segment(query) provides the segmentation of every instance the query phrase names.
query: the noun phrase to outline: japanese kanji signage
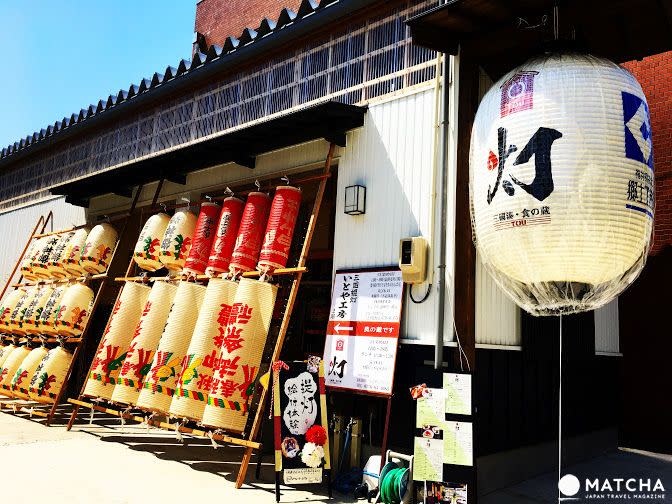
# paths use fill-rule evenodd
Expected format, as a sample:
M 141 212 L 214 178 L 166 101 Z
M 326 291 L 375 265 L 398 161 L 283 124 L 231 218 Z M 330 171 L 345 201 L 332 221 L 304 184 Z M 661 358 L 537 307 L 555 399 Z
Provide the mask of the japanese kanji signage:
M 396 269 L 369 271 L 343 271 L 335 273 L 330 316 L 328 325 L 324 359 L 325 363 L 326 385 L 336 387 L 378 394 L 391 394 L 398 341 L 402 303 L 403 285 L 401 271 Z
M 278 362 L 273 365 L 273 385 L 275 454 L 276 472 L 284 471 L 284 484 L 322 483 L 323 470 L 330 470 L 330 459 L 327 429 L 328 424 L 326 406 L 323 365 L 318 356 L 307 361 Z

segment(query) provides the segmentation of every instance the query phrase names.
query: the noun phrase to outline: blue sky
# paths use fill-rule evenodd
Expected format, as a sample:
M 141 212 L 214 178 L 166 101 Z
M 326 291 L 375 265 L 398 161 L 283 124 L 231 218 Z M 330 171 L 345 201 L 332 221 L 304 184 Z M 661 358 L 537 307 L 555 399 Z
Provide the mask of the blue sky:
M 170 65 L 176 66 L 181 58 L 190 58 L 193 35 L 196 0 L 0 0 L 0 59 L 2 66 L 0 73 L 0 149 L 91 104 L 135 83 Z

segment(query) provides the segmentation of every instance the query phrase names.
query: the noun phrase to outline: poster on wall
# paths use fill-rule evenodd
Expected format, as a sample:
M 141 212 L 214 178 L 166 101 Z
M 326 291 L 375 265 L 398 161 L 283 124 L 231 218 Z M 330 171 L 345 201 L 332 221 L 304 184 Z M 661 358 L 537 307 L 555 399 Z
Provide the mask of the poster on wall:
M 323 470 L 330 470 L 330 458 L 327 425 L 328 426 L 323 364 L 318 356 L 305 361 L 277 362 L 274 366 L 273 394 L 275 461 L 276 475 L 283 471 L 284 483 L 288 485 L 319 483 L 323 482 Z
M 403 293 L 402 275 L 399 269 L 391 267 L 386 269 L 337 271 L 334 279 L 331 307 L 324 353 L 326 386 L 384 395 L 391 395 L 399 335 Z
M 428 481 L 424 482 L 415 482 L 415 502 L 421 504 L 468 504 L 467 485 L 463 483 L 441 482 L 433 482 Z

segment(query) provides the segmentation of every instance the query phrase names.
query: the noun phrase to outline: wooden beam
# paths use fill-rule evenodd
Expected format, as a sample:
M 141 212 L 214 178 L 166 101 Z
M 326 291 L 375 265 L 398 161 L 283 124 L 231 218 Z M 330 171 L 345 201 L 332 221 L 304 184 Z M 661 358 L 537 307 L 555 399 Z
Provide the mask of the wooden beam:
M 139 423 L 146 423 L 162 429 L 173 431 L 177 430 L 180 432 L 189 434 L 197 437 L 212 438 L 216 440 L 253 449 L 258 449 L 262 446 L 261 443 L 246 440 L 218 433 L 208 430 L 193 429 L 185 426 L 182 426 L 178 423 L 173 424 L 156 420 L 145 418 L 111 408 L 100 406 L 80 400 L 72 399 L 68 399 L 68 402 L 78 407 L 84 407 L 115 416 L 126 419 L 130 419 Z
M 469 194 L 469 156 L 472 127 L 478 104 L 479 76 L 478 66 L 467 58 L 461 58 L 459 72 L 458 132 L 457 149 L 457 159 L 455 243 L 455 307 L 454 312 L 456 332 L 473 373 L 476 364 L 475 337 L 475 277 L 476 251 L 471 237 L 472 233 Z M 454 365 L 459 366 L 459 352 L 454 352 Z

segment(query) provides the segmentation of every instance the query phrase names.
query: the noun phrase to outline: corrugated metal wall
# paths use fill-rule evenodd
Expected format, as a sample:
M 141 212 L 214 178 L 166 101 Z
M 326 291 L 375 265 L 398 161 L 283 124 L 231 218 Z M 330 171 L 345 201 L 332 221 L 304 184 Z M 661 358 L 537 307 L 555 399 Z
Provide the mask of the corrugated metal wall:
M 431 222 L 432 182 L 435 100 L 434 90 L 430 89 L 419 93 L 369 107 L 364 127 L 348 134 L 347 147 L 342 150 L 339 166 L 334 261 L 334 269 L 398 265 L 398 248 L 400 238 L 421 235 L 429 239 Z M 435 342 L 438 297 L 435 277 L 432 292 L 426 302 L 417 305 L 406 300 L 402 338 L 431 345 Z M 366 187 L 366 214 L 352 217 L 343 213 L 345 186 L 360 184 Z M 413 287 L 415 299 L 421 298 L 427 288 L 427 283 Z M 446 340 L 452 340 L 452 320 L 449 314 L 446 321 Z M 448 266 L 446 276 L 452 278 L 452 261 Z M 435 252 L 434 266 L 440 264 Z M 438 249 L 438 237 L 434 250 Z M 449 238 L 449 247 L 454 246 Z
M 510 298 L 501 290 L 492 277 L 485 269 L 477 253 L 476 268 L 476 319 L 475 323 L 476 337 L 476 344 L 511 346 L 521 346 L 520 310 Z
M 58 197 L 37 203 L 15 210 L 0 214 L 0 232 L 2 236 L 0 243 L 0 281 L 4 286 L 35 224 L 41 215 L 46 216 L 50 210 L 54 213 L 53 225 L 48 226 L 47 231 L 57 230 L 71 227 L 73 224 L 80 225 L 85 223 L 85 213 L 84 209 L 65 203 L 64 197 Z
M 618 354 L 620 351 L 619 311 L 618 304 L 618 297 L 602 308 L 595 310 L 595 353 Z

